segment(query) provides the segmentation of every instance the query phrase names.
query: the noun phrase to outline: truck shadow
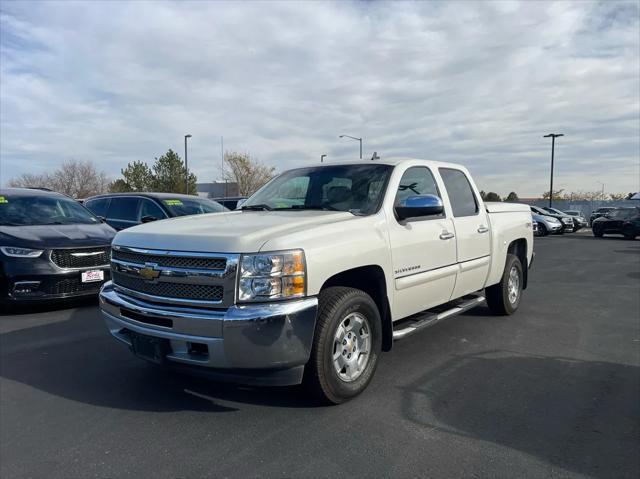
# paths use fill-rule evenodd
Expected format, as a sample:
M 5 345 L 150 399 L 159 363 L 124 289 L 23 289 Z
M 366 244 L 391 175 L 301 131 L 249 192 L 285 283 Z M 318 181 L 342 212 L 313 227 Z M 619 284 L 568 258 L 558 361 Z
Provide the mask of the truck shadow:
M 640 367 L 596 361 L 582 361 L 564 358 L 526 355 L 504 351 L 492 351 L 483 353 L 458 356 L 408 385 L 403 392 L 402 415 L 422 427 L 435 428 L 442 432 L 494 443 L 521 451 L 568 470 L 597 477 L 639 477 L 640 467 L 637 452 L 640 445 L 639 411 Z
M 219 383 L 154 367 L 143 361 L 132 356 L 125 346 L 118 343 L 110 337 L 102 321 L 98 308 L 82 308 L 74 312 L 68 320 L 8 332 L 0 335 L 0 376 L 5 380 L 16 381 L 53 395 L 93 405 L 119 409 L 164 412 L 188 410 L 215 412 L 232 412 L 238 409 L 221 403 L 225 401 L 285 407 L 310 407 L 314 405 L 305 397 L 300 388 L 259 388 L 259 395 L 255 389 Z

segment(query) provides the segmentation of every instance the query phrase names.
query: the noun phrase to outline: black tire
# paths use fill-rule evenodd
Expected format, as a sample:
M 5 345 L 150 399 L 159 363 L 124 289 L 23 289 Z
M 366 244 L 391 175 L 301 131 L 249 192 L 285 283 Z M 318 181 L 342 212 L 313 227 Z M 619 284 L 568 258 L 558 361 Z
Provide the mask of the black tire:
M 376 304 L 369 295 L 360 290 L 346 287 L 330 287 L 320 292 L 319 300 L 319 309 L 310 359 L 305 370 L 304 384 L 320 402 L 327 404 L 340 404 L 358 395 L 367 387 L 373 376 L 381 353 L 382 335 L 381 317 Z M 369 324 L 370 348 L 366 364 L 358 377 L 349 382 L 340 378 L 334 366 L 335 336 L 338 328 L 351 313 L 357 313 L 365 318 Z
M 626 239 L 630 240 L 634 240 L 636 236 L 635 231 L 633 225 L 625 225 L 623 228 L 623 234 Z
M 518 257 L 512 254 L 508 254 L 503 274 L 501 280 L 498 284 L 489 287 L 485 289 L 487 303 L 491 311 L 496 315 L 512 315 L 518 308 L 522 295 L 524 275 L 523 274 L 523 267 Z M 512 269 L 515 269 L 518 278 L 517 295 L 514 302 L 510 299 L 509 290 L 509 280 Z
M 592 229 L 593 233 L 594 236 L 599 238 L 603 237 L 603 233 L 602 229 L 598 225 L 594 225 Z
M 546 236 L 549 234 L 547 229 L 545 225 L 542 223 L 540 223 L 538 224 L 539 236 Z

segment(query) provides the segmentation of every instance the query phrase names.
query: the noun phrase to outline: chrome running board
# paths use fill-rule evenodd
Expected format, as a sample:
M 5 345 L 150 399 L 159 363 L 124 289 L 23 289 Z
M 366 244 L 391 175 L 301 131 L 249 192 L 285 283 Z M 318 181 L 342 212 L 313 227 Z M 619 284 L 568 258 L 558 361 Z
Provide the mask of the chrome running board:
M 394 327 L 393 336 L 393 340 L 399 340 L 427 327 L 432 326 L 447 318 L 458 315 L 479 305 L 485 301 L 485 297 L 481 295 L 468 295 L 458 300 L 443 306 L 453 306 L 440 312 L 428 311 L 422 312 L 399 321 Z

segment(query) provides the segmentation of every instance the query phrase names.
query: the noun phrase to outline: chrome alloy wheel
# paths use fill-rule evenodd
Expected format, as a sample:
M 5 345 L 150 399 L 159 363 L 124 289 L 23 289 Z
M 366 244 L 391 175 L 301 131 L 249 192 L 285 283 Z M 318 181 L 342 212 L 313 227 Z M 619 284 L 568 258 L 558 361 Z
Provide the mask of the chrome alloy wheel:
M 342 320 L 335 333 L 334 338 L 333 354 L 332 358 L 335 371 L 340 379 L 346 382 L 351 382 L 356 380 L 362 373 L 368 364 L 371 347 L 371 331 L 367 318 L 357 311 L 349 314 Z
M 520 278 L 518 270 L 515 266 L 511 268 L 509 273 L 508 286 L 508 297 L 509 301 L 512 305 L 517 303 L 518 298 L 520 291 Z

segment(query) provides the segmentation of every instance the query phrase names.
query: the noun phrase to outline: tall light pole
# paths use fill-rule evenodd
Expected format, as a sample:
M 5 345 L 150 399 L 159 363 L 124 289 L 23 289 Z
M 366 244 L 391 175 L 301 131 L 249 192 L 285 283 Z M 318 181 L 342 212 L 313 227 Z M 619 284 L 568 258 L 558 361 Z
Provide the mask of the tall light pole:
M 188 167 L 187 146 L 187 139 L 192 137 L 191 133 L 186 135 L 184 137 L 184 145 L 185 167 L 186 171 L 185 188 L 185 193 L 189 195 L 189 172 Z
M 362 138 L 359 138 L 348 135 L 340 135 L 339 138 L 348 138 L 359 141 L 360 147 L 359 149 L 360 153 L 360 159 L 362 159 Z
M 602 186 L 601 195 L 601 200 L 604 201 L 604 197 L 605 183 L 601 182 L 596 180 L 596 182 Z
M 551 165 L 550 183 L 549 202 L 549 207 L 552 208 L 553 192 L 553 180 L 554 160 L 554 156 L 555 138 L 565 136 L 562 134 L 556 134 L 552 133 L 550 134 L 544 135 L 544 138 L 552 137 L 552 142 Z
M 321 163 L 322 163 L 324 159 L 327 155 L 326 154 L 322 154 L 321 157 Z

